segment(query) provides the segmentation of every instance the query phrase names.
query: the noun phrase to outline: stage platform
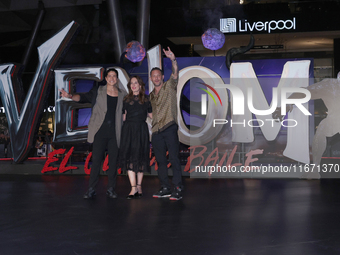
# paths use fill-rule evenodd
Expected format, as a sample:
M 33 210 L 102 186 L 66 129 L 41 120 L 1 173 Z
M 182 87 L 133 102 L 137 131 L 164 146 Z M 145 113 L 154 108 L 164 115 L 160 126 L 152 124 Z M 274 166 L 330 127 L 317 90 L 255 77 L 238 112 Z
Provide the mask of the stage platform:
M 118 176 L 117 185 L 118 199 L 108 199 L 105 194 L 107 182 L 107 176 L 101 176 L 98 185 L 96 199 L 88 201 L 82 198 L 87 186 L 89 177 L 84 175 L 47 175 L 1 174 L 0 179 L 1 236 L 0 247 L 0 254 L 4 255 L 23 254 L 27 255 L 82 254 L 142 254 L 183 255 L 193 254 L 244 255 L 263 254 L 268 255 L 279 254 L 299 255 L 340 254 L 340 222 L 338 218 L 340 211 L 340 182 L 336 180 L 301 180 L 267 179 L 263 180 L 235 179 L 192 179 L 184 177 L 185 188 L 182 201 L 152 198 L 152 194 L 160 188 L 157 176 L 146 176 L 143 183 L 143 198 L 131 200 L 124 199 L 131 189 L 126 175 Z

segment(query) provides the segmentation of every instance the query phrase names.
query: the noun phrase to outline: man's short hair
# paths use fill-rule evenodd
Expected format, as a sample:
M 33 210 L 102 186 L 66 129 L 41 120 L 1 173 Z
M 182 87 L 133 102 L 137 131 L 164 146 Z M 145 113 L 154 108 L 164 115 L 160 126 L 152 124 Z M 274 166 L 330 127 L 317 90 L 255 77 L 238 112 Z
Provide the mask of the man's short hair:
M 157 67 L 153 67 L 155 68 L 152 68 L 150 72 L 150 77 L 151 75 L 154 70 L 156 70 L 160 71 L 163 76 L 164 74 L 163 70 Z
M 112 71 L 116 73 L 118 79 L 118 71 L 117 70 L 113 68 L 109 68 L 108 70 L 107 68 L 105 75 L 105 79 L 107 77 L 108 73 Z

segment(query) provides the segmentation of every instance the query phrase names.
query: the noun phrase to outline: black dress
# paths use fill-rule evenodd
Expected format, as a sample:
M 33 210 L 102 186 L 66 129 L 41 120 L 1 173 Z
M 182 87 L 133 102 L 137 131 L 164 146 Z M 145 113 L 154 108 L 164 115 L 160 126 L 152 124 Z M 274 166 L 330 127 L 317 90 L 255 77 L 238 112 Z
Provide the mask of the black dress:
M 148 97 L 146 103 L 141 104 L 137 95 L 131 100 L 124 100 L 123 105 L 123 113 L 127 112 L 126 119 L 123 124 L 121 137 L 120 150 L 119 157 L 120 165 L 123 171 L 129 170 L 133 170 L 135 172 L 150 172 L 150 164 L 149 155 L 150 151 L 149 132 L 148 127 L 146 122 L 147 114 L 152 112 L 151 104 Z

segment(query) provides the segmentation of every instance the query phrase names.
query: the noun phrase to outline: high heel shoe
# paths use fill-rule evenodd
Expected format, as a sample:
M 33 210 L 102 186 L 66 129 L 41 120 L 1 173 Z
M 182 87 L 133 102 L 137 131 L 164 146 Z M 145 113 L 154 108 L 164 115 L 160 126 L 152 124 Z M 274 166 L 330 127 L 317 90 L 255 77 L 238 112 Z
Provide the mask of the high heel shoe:
M 136 194 L 135 193 L 136 198 L 141 198 L 143 195 L 143 193 L 139 193 L 138 190 Z M 137 184 L 137 186 L 141 186 L 141 184 Z
M 125 198 L 128 199 L 133 199 L 137 197 L 135 196 L 139 194 L 138 193 L 137 191 L 136 193 L 132 195 L 129 195 Z M 133 186 L 131 187 L 135 187 L 137 186 Z

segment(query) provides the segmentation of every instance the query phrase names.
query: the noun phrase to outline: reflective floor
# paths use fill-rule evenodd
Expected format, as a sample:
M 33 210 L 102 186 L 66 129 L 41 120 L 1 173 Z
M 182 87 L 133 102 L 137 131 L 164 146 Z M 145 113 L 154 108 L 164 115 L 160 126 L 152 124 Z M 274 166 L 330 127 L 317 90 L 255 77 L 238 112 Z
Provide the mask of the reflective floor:
M 114 200 L 105 197 L 107 178 L 102 176 L 98 185 L 96 200 L 86 201 L 82 197 L 87 187 L 88 177 L 67 175 L 0 175 L 0 254 L 145 254 L 233 254 L 237 255 L 260 254 L 319 254 L 340 254 L 340 181 L 334 180 L 311 181 L 303 180 L 285 180 L 195 179 L 185 178 L 185 189 L 183 199 L 179 201 L 152 198 L 152 194 L 159 189 L 158 177 L 146 176 L 143 183 L 144 196 L 140 199 L 126 200 L 130 187 L 126 176 L 119 176 L 117 186 L 118 199 Z

